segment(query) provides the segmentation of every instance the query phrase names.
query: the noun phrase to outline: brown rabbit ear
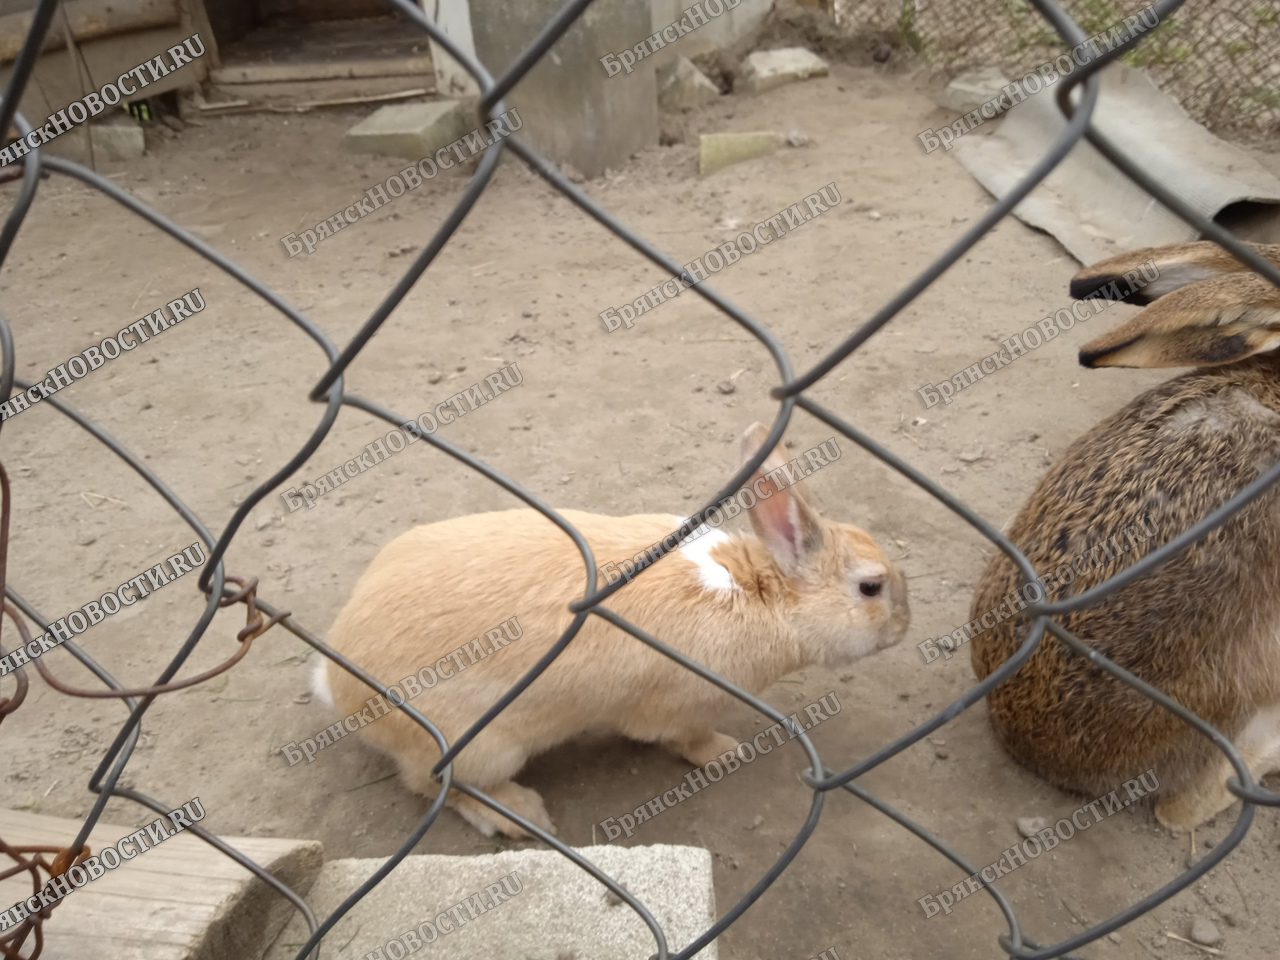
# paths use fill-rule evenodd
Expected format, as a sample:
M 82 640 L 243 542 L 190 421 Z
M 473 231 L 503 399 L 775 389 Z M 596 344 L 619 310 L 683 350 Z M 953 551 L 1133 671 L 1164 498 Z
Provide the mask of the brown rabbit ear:
M 1138 249 L 1100 261 L 1077 273 L 1070 282 L 1070 293 L 1073 298 L 1082 299 L 1097 295 L 1104 295 L 1111 299 L 1136 305 L 1146 305 L 1174 291 L 1200 281 L 1222 275 L 1250 272 L 1248 268 L 1215 243 L 1204 241 Z M 1253 248 L 1261 255 L 1280 265 L 1280 246 L 1252 244 Z
M 1079 352 L 1080 363 L 1087 367 L 1166 367 L 1228 364 L 1280 346 L 1280 290 L 1258 274 L 1243 276 L 1222 276 L 1200 281 L 1159 299 L 1123 325 L 1084 345 Z
M 747 510 L 754 532 L 770 551 L 780 570 L 789 578 L 811 566 L 823 543 L 822 524 L 817 512 L 810 506 L 796 483 L 796 467 L 786 468 L 792 458 L 785 445 L 779 443 L 744 487 L 757 497 L 757 501 Z M 757 421 L 746 430 L 742 439 L 742 457 L 744 464 L 758 453 L 768 438 L 768 429 Z

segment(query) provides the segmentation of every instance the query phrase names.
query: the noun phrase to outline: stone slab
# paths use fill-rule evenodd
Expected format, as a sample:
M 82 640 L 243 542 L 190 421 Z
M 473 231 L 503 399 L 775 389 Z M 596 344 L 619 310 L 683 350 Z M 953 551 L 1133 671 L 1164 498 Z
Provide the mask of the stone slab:
M 436 151 L 463 136 L 473 129 L 460 102 L 452 99 L 419 103 L 395 104 L 382 107 L 348 131 L 343 138 L 345 146 L 354 152 L 375 154 L 411 159 L 434 155 Z
M 412 955 L 418 960 L 555 960 L 567 956 L 588 960 L 635 960 L 656 954 L 656 940 L 636 912 L 623 902 L 609 903 L 608 889 L 563 855 L 553 850 L 526 849 L 476 856 L 411 855 L 334 926 L 321 948 L 325 960 L 360 960 L 392 939 L 416 932 L 423 921 L 432 921 L 420 938 L 436 937 Z M 715 922 L 711 853 L 703 848 L 669 845 L 622 847 L 599 845 L 577 851 L 622 884 L 649 909 L 667 935 L 669 952 L 674 955 Z M 343 859 L 326 863 L 307 900 L 322 920 L 384 862 L 380 859 Z M 305 941 L 306 925 L 294 919 L 267 954 L 265 960 L 291 960 Z M 449 932 L 434 931 L 437 916 L 478 893 L 486 912 L 458 910 L 462 925 L 444 916 Z M 518 886 L 518 892 L 493 905 L 486 888 L 498 883 L 507 876 L 506 892 Z M 715 942 L 698 954 L 700 960 L 717 960 Z
M 961 72 L 946 86 L 938 98 L 939 103 L 959 115 L 969 113 L 997 97 L 1001 89 L 1011 83 L 999 68 L 987 66 Z
M 790 83 L 828 74 L 829 70 L 827 63 L 815 54 L 802 46 L 763 51 L 755 51 L 748 55 L 740 72 L 737 85 L 751 93 L 758 94 Z

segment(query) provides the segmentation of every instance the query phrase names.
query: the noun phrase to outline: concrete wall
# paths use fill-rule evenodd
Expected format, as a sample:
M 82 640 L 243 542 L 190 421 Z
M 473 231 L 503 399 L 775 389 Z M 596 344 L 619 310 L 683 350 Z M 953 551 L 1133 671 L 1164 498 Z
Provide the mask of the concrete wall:
M 474 57 L 475 49 L 468 0 L 419 0 L 420 5 L 428 17 L 439 26 L 450 40 L 464 53 Z M 444 97 L 464 98 L 479 97 L 479 88 L 469 73 L 451 57 L 432 38 L 429 42 L 438 93 Z
M 774 0 L 740 0 L 736 7 L 729 9 L 726 2 L 722 15 L 708 18 L 708 22 L 659 51 L 653 59 L 659 66 L 678 55 L 693 56 L 715 49 L 726 49 L 744 37 L 760 23 L 772 8 Z M 693 0 L 650 0 L 652 13 L 651 31 L 658 31 L 681 18 L 683 12 L 692 5 Z
M 608 167 L 620 168 L 632 152 L 658 141 L 656 82 L 653 63 L 648 58 L 631 73 L 608 77 L 599 58 L 631 47 L 652 33 L 649 4 L 635 0 L 596 0 L 506 98 L 508 106 L 516 107 L 524 123 L 519 135 L 556 163 L 567 161 L 588 177 L 597 177 Z M 476 53 L 496 79 L 563 5 L 562 0 L 469 0 Z

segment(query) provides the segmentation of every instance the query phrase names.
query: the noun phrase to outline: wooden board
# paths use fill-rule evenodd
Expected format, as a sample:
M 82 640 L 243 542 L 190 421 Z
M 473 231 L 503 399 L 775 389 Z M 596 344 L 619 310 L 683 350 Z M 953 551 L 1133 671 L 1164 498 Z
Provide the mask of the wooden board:
M 256 84 L 212 84 L 208 85 L 209 103 L 215 103 L 219 100 L 246 101 L 256 104 L 271 104 L 288 105 L 297 103 L 392 94 L 411 89 L 422 90 L 426 95 L 435 94 L 435 77 L 429 74 L 425 76 L 397 77 L 377 77 L 320 81 L 266 83 Z
M 178 25 L 179 13 L 176 0 L 64 0 L 74 39 L 79 42 L 142 29 Z M 0 16 L 0 63 L 10 63 L 16 59 L 31 23 L 34 10 Z M 42 50 L 60 49 L 65 46 L 64 22 L 60 13 L 56 13 L 47 33 Z
M 210 81 L 216 84 L 236 84 L 291 81 L 301 81 L 380 77 L 433 76 L 432 58 L 427 54 L 417 56 L 402 56 L 363 60 L 320 60 L 298 63 L 272 63 L 227 65 L 210 73 Z
M 113 77 L 152 57 L 164 54 L 168 46 L 180 43 L 185 36 L 178 26 L 141 31 L 87 42 L 79 46 L 94 78 Z M 32 82 L 28 83 L 19 107 L 32 125 L 43 125 L 51 113 L 65 108 L 70 102 L 83 96 L 84 90 L 72 82 L 75 73 L 66 49 L 45 53 L 37 62 Z M 138 94 L 130 99 L 138 99 L 185 87 L 196 87 L 207 76 L 212 50 L 208 53 L 144 87 L 138 87 Z M 0 89 L 8 83 L 12 70 L 12 63 L 0 67 Z
M 295 910 L 292 905 L 247 870 L 196 837 L 184 832 L 137 856 L 70 894 L 60 903 L 44 926 L 44 960 L 258 960 Z M 304 897 L 318 874 L 323 852 L 319 841 L 227 837 L 226 842 L 261 865 Z M 0 808 L 0 836 L 13 845 L 65 845 L 73 839 L 81 822 Z M 94 853 L 136 831 L 131 827 L 100 823 L 88 840 Z M 0 881 L 0 911 L 31 894 L 29 876 Z

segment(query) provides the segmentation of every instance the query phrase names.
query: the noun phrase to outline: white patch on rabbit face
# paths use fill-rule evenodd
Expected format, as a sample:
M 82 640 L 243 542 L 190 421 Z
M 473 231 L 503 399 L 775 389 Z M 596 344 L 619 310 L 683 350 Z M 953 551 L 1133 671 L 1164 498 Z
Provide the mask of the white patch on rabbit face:
M 704 523 L 690 534 L 691 539 L 687 539 L 678 549 L 679 553 L 694 563 L 699 583 L 706 589 L 713 592 L 730 592 L 740 589 L 728 569 L 715 561 L 710 554 L 715 547 L 729 541 L 730 537 L 721 530 L 709 528 Z M 685 523 L 685 518 L 677 518 L 677 524 Z
M 327 676 L 328 657 L 318 656 L 317 661 L 312 668 L 311 684 L 312 690 L 317 699 L 330 708 L 334 708 L 335 704 Z

